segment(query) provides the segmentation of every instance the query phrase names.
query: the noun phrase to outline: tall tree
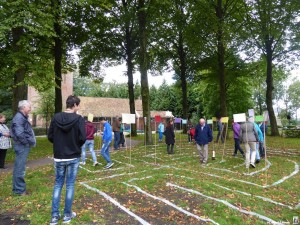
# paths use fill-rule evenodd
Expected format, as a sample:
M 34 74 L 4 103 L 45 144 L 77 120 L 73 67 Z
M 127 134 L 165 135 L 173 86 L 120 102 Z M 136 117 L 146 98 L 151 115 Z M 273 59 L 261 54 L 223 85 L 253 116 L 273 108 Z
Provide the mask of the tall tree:
M 131 114 L 135 114 L 135 100 L 133 75 L 137 61 L 136 57 L 136 53 L 138 45 L 137 30 L 137 14 L 136 10 L 137 4 L 135 0 L 117 0 L 119 1 L 109 0 L 105 2 L 98 0 L 89 0 L 84 10 L 85 14 L 83 20 L 87 35 L 82 47 L 80 55 L 82 60 L 80 66 L 82 75 L 88 75 L 88 71 L 94 67 L 96 71 L 104 65 L 112 65 L 126 63 L 127 69 L 126 73 L 128 80 L 128 87 L 130 111 Z M 137 136 L 135 123 L 133 124 L 131 132 L 133 136 Z M 100 19 L 102 23 L 98 23 Z
M 149 90 L 148 77 L 147 72 L 149 68 L 149 64 L 148 51 L 147 49 L 148 45 L 148 39 L 147 30 L 149 21 L 148 20 L 148 10 L 147 10 L 151 3 L 151 0 L 148 1 L 144 0 L 138 0 L 138 13 L 139 35 L 139 68 L 141 76 L 141 94 L 142 98 L 143 116 L 146 117 L 146 128 L 145 132 L 146 138 L 146 144 L 152 144 L 152 133 L 150 123 L 151 120 L 150 115 L 150 101 Z
M 298 20 L 300 11 L 299 5 L 299 1 L 287 0 L 247 0 L 245 3 L 246 11 L 248 11 L 247 21 L 247 25 L 243 31 L 246 34 L 250 37 L 252 37 L 248 53 L 257 51 L 257 49 L 261 52 L 266 62 L 266 82 L 267 86 L 266 91 L 266 103 L 269 114 L 271 129 L 271 135 L 275 136 L 279 134 L 275 115 L 273 107 L 273 98 L 274 82 L 273 71 L 275 64 L 284 62 L 287 63 L 295 50 L 299 49 L 299 44 L 294 40 L 297 36 L 295 32 L 295 27 L 298 26 Z
M 12 88 L 13 93 L 12 106 L 14 112 L 17 112 L 17 105 L 20 100 L 27 99 L 27 85 L 29 84 L 39 90 L 44 90 L 53 84 L 51 80 L 51 67 L 52 63 L 50 59 L 49 51 L 49 44 L 44 40 L 54 35 L 51 27 L 51 15 L 45 6 L 47 4 L 37 1 L 13 1 L 9 0 L 7 1 L 2 1 L 0 9 L 1 26 L 0 41 L 0 51 L 1 57 L 0 70 L 1 76 L 13 81 Z

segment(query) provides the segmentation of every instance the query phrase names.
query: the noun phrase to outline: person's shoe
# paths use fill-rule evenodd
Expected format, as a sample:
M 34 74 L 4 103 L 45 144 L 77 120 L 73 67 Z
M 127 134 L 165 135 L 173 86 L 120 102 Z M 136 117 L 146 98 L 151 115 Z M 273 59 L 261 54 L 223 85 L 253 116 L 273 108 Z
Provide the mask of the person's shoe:
M 260 161 L 258 158 L 255 163 L 258 164 Z
M 60 216 L 58 215 L 59 216 L 54 216 L 51 218 L 50 225 L 54 225 L 58 224 L 59 220 L 60 220 Z
M 250 162 L 250 166 L 253 168 L 257 167 L 254 165 L 256 164 L 251 163 Z
M 71 216 L 64 216 L 63 221 L 62 223 L 67 224 L 65 223 L 70 223 L 72 219 L 76 217 L 76 213 L 74 212 L 72 212 Z
M 245 155 L 242 155 L 243 158 L 245 158 Z
M 112 167 L 114 163 L 112 162 L 108 163 L 105 167 L 107 169 L 111 168 Z
M 83 162 L 80 162 L 81 165 L 85 165 L 87 163 Z
M 93 166 L 97 166 L 99 163 L 98 162 L 94 162 L 93 165 Z

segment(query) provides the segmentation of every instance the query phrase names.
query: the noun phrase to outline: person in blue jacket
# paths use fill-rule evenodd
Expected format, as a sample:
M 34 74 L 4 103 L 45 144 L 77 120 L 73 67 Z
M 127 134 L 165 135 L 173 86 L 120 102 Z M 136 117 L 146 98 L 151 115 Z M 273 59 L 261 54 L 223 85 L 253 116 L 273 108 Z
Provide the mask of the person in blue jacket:
M 110 156 L 109 150 L 111 141 L 112 141 L 112 130 L 110 124 L 106 121 L 104 117 L 100 117 L 100 122 L 103 126 L 102 143 L 101 154 L 106 161 L 107 163 L 108 164 L 104 167 L 107 169 L 111 168 L 112 167 L 114 163 L 111 161 Z
M 200 163 L 205 165 L 207 163 L 208 157 L 208 145 L 213 139 L 212 132 L 209 126 L 208 124 L 207 126 L 205 119 L 201 118 L 195 129 L 195 140 L 197 149 L 199 153 L 200 159 Z

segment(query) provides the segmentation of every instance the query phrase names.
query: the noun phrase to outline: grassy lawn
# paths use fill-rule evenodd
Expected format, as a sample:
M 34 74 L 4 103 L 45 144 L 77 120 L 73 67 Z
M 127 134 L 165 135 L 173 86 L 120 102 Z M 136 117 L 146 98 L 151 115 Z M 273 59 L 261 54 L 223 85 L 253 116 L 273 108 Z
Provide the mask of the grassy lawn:
M 90 154 L 88 163 L 79 170 L 76 187 L 73 209 L 78 215 L 76 219 L 72 220 L 72 224 L 189 224 L 266 224 L 287 222 L 291 224 L 294 216 L 300 217 L 300 191 L 299 187 L 300 181 L 299 167 L 300 161 L 300 140 L 296 139 L 267 137 L 267 151 L 268 161 L 262 160 L 255 169 L 246 170 L 242 156 L 237 158 L 232 157 L 234 143 L 232 138 L 228 139 L 225 145 L 210 144 L 209 149 L 210 156 L 208 165 L 204 167 L 200 165 L 198 154 L 194 145 L 187 143 L 187 136 L 176 134 L 175 155 L 167 155 L 165 143 L 160 143 L 155 146 L 143 146 L 143 135 L 133 139 L 141 141 L 141 145 L 111 153 L 111 157 L 115 164 L 110 170 L 103 169 L 105 162 L 97 153 L 98 160 L 102 164 L 93 168 Z M 54 177 L 53 165 L 47 165 L 34 169 L 27 169 L 26 174 L 26 183 L 31 195 L 22 197 L 11 195 L 11 173 L 0 174 L 1 185 L 0 200 L 0 215 L 8 215 L 12 217 L 30 221 L 32 225 L 49 224 L 51 209 L 51 199 Z M 33 148 L 29 156 L 29 160 L 35 160 L 52 155 L 52 145 L 44 138 L 38 138 L 37 148 Z M 14 159 L 13 150 L 8 152 L 7 161 L 11 163 Z M 214 148 L 216 152 L 216 160 L 211 160 L 211 152 Z M 98 150 L 100 145 L 98 138 L 95 145 Z M 60 209 L 63 210 L 63 198 Z

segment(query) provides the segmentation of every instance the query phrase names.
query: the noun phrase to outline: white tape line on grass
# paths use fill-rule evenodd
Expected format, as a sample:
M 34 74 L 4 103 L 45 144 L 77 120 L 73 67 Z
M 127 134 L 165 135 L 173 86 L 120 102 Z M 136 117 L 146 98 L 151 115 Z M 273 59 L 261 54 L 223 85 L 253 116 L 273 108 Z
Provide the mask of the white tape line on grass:
M 291 160 L 287 160 L 293 162 L 295 165 L 295 169 L 290 175 L 286 176 L 279 180 L 269 185 L 260 185 L 252 182 L 244 181 L 246 180 L 241 180 L 233 178 L 228 179 L 224 177 L 217 175 L 209 173 L 199 172 L 200 171 L 191 170 L 180 168 L 179 168 L 172 166 L 168 166 L 171 168 L 178 170 L 188 171 L 190 172 L 201 173 L 206 175 L 223 179 L 233 181 L 237 181 L 239 182 L 248 184 L 256 186 L 263 188 L 267 188 L 278 185 L 279 184 L 290 178 L 298 173 L 299 173 L 299 166 L 297 163 L 297 162 Z
M 252 176 L 258 173 L 268 170 L 272 164 L 267 160 L 266 159 L 267 165 L 268 166 L 266 166 L 260 170 L 255 171 L 250 173 L 242 173 L 247 176 Z
M 118 202 L 110 196 L 103 192 L 86 184 L 83 183 L 82 185 L 83 185 L 88 189 L 96 192 L 115 205 L 128 214 L 133 217 L 141 223 L 141 224 L 146 225 L 150 225 L 150 223 L 149 223 L 140 217 L 129 210 L 125 207 L 123 206 Z
M 214 224 L 219 224 L 213 220 L 209 219 L 202 218 L 186 210 L 163 198 L 158 197 L 150 194 L 147 192 L 146 192 L 137 186 L 128 184 L 129 183 L 121 182 L 127 186 L 135 188 L 138 191 L 142 193 L 147 196 L 159 201 L 161 201 L 170 206 L 187 215 L 195 218 L 200 221 L 209 222 L 213 223 Z
M 271 186 L 274 186 L 279 184 L 283 182 L 293 176 L 297 174 L 298 172 L 299 174 L 299 166 L 297 162 L 290 160 L 287 161 L 294 162 L 295 166 L 295 168 L 294 172 L 293 172 L 288 176 L 286 176 L 276 182 L 275 182 L 272 184 L 267 187 Z
M 113 161 L 118 162 L 120 164 L 125 164 L 131 167 L 136 167 L 134 165 L 127 163 L 122 162 L 114 159 Z
M 190 193 L 196 194 L 214 201 L 216 201 L 225 205 L 233 209 L 243 213 L 249 215 L 255 216 L 269 223 L 274 224 L 282 224 L 272 220 L 272 219 L 260 214 L 253 212 L 241 209 L 224 200 L 223 200 L 209 196 L 203 194 L 197 191 L 179 186 L 171 183 L 167 183 L 167 186 L 169 186 L 182 190 L 186 191 Z
M 214 183 L 212 183 L 216 186 L 226 190 L 242 194 L 248 196 L 250 196 L 258 198 L 263 200 L 267 202 L 268 202 L 278 205 L 289 208 L 289 209 L 293 209 L 293 207 L 289 206 L 279 202 L 277 202 L 269 198 L 264 197 L 250 194 L 250 193 L 245 192 L 237 190 L 233 190 L 232 188 L 225 187 Z

